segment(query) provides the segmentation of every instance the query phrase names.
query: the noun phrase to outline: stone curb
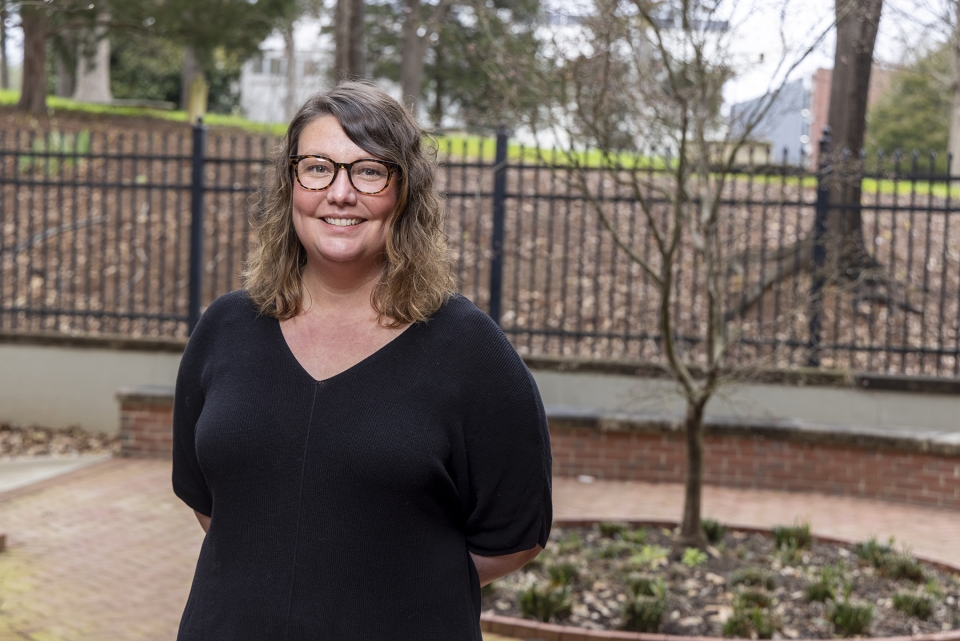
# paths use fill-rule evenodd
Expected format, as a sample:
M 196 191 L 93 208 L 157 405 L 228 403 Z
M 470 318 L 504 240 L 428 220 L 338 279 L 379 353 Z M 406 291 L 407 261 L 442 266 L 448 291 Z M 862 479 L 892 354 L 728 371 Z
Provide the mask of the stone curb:
M 139 385 L 119 389 L 116 393 L 116 399 L 122 404 L 144 404 L 153 407 L 168 407 L 173 405 L 175 389 L 173 386 L 155 385 Z
M 539 622 L 485 613 L 480 616 L 481 631 L 520 638 L 526 641 L 592 641 L 609 640 L 652 641 L 719 641 L 722 637 L 689 636 L 604 630 L 600 631 Z M 881 639 L 885 641 L 960 641 L 960 629 L 947 632 L 912 636 L 886 637 L 863 637 L 863 639 Z M 597 519 L 558 519 L 552 524 L 557 527 L 578 527 L 592 525 L 602 521 Z M 917 559 L 946 571 L 960 574 L 960 567 L 916 554 Z M 675 527 L 679 524 L 674 521 L 622 520 L 634 526 L 665 527 Z M 768 529 L 730 524 L 723 524 L 730 530 L 757 533 L 770 533 Z M 851 544 L 855 542 L 840 538 L 814 535 L 814 539 L 826 542 Z

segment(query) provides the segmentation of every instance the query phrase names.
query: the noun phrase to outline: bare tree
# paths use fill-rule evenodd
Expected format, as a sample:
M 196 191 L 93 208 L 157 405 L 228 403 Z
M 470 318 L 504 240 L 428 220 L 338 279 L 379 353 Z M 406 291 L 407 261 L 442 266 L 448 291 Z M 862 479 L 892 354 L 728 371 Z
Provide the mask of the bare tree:
M 295 37 L 295 21 L 292 20 L 283 25 L 282 32 L 284 43 L 286 63 L 286 95 L 284 101 L 284 117 L 288 120 L 292 118 L 296 111 L 297 107 L 297 68 L 299 63 L 297 56 Z
M 401 56 L 401 87 L 403 98 L 407 105 L 415 110 L 419 99 L 423 80 L 424 60 L 429 43 L 436 37 L 441 24 L 446 19 L 454 0 L 440 0 L 430 9 L 429 14 L 425 16 L 420 0 L 406 0 L 402 30 L 403 42 Z
M 361 78 L 365 76 L 365 64 L 364 31 L 365 9 L 363 0 L 337 0 L 334 18 L 335 51 L 334 78 L 336 82 L 345 79 Z
M 655 284 L 658 344 L 664 366 L 676 381 L 687 406 L 682 423 L 686 441 L 687 464 L 683 516 L 677 549 L 707 546 L 701 520 L 704 446 L 703 421 L 705 408 L 722 382 L 746 375 L 746 369 L 730 359 L 731 349 L 738 344 L 743 325 L 732 323 L 723 286 L 728 270 L 730 208 L 724 205 L 740 153 L 798 65 L 823 38 L 827 30 L 809 34 L 804 44 L 785 45 L 766 96 L 744 115 L 736 137 L 725 134 L 720 111 L 724 83 L 736 72 L 737 62 L 730 43 L 744 35 L 732 18 L 748 12 L 747 0 L 652 2 L 645 0 L 595 0 L 592 12 L 580 18 L 580 32 L 548 47 L 554 54 L 537 69 L 523 71 L 543 95 L 542 108 L 527 121 L 539 136 L 549 134 L 562 148 L 561 164 L 571 168 L 579 191 L 616 245 Z M 678 278 L 692 259 L 703 275 L 693 310 L 695 339 L 677 316 Z M 633 215 L 602 199 L 602 193 L 615 189 L 636 204 L 645 237 L 652 240 L 649 255 L 630 233 Z M 493 57 L 488 71 L 508 84 L 516 77 L 516 61 Z M 661 150 L 657 157 L 619 151 L 641 148 Z
M 24 5 L 20 7 L 21 23 L 24 34 L 23 46 L 24 50 L 21 93 L 17 108 L 31 113 L 43 113 L 46 109 L 47 76 L 46 65 L 46 42 L 48 34 L 48 10 L 41 6 Z
M 9 66 L 7 54 L 7 21 L 9 14 L 6 0 L 0 3 L 0 89 L 8 90 L 10 85 L 9 74 Z
M 836 19 L 836 43 L 828 115 L 828 124 L 831 131 L 833 155 L 830 161 L 840 179 L 831 183 L 830 198 L 831 207 L 826 225 L 831 237 L 838 241 L 829 253 L 833 265 L 830 271 L 837 272 L 850 268 L 859 270 L 872 269 L 877 266 L 863 242 L 861 203 L 862 167 L 858 156 L 864 144 L 868 96 L 874 49 L 878 32 L 883 0 L 837 0 L 835 7 Z
M 7 7 L 18 6 L 20 15 L 20 25 L 24 33 L 21 95 L 18 104 L 18 109 L 32 113 L 42 113 L 46 111 L 47 73 L 47 42 L 49 38 L 63 32 L 71 31 L 88 24 L 94 5 L 80 0 L 60 0 L 56 2 L 45 2 L 41 0 L 18 0 L 14 2 L 8 2 Z M 51 20 L 56 15 L 58 20 Z
M 948 0 L 949 12 L 947 23 L 951 28 L 949 44 L 951 53 L 951 78 L 949 83 L 951 94 L 951 104 L 949 124 L 948 155 L 952 160 L 952 165 L 948 169 L 950 174 L 956 174 L 960 166 L 960 124 L 960 3 L 956 0 Z

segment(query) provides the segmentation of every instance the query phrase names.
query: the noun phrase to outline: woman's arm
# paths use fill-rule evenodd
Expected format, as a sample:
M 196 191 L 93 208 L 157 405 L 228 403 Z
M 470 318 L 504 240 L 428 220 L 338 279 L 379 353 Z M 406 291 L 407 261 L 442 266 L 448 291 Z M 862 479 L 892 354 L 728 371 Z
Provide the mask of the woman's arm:
M 478 573 L 481 586 L 484 586 L 499 578 L 517 570 L 533 559 L 544 549 L 539 544 L 532 549 L 510 554 L 498 556 L 480 556 L 471 552 L 470 554 Z M 209 524 L 209 517 L 202 517 L 206 518 Z M 202 516 L 198 514 L 198 519 Z
M 210 526 L 211 518 L 210 516 L 207 516 L 195 510 L 194 511 L 195 515 L 205 533 L 208 532 Z

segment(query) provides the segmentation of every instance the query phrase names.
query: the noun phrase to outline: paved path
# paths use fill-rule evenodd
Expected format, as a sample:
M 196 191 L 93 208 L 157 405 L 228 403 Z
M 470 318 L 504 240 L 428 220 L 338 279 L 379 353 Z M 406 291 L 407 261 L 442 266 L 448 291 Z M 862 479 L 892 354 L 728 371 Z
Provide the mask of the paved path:
M 6 532 L 10 551 L 0 556 L 0 641 L 172 641 L 185 600 L 203 533 L 191 513 L 169 489 L 170 463 L 119 459 L 0 495 L 0 532 Z M 704 512 L 728 524 L 767 526 L 808 518 L 817 533 L 855 539 L 892 535 L 911 546 L 915 552 L 960 564 L 960 513 L 814 495 L 708 488 L 705 493 Z M 606 482 L 583 484 L 571 479 L 555 480 L 555 501 L 557 518 L 587 518 L 677 520 L 682 492 L 680 486 Z

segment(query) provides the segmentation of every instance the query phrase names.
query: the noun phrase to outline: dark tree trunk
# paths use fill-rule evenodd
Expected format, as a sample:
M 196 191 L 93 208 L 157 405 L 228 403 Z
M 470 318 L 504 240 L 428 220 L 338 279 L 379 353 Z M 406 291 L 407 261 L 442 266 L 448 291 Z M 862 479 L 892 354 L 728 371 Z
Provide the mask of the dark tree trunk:
M 837 35 L 834 67 L 832 75 L 828 121 L 831 130 L 832 150 L 830 157 L 835 181 L 830 190 L 831 208 L 827 223 L 828 237 L 837 240 L 846 239 L 841 247 L 832 247 L 830 263 L 863 266 L 867 259 L 862 237 L 861 196 L 862 165 L 859 154 L 864 144 L 869 87 L 873 56 L 883 0 L 836 0 Z
M 22 86 L 18 109 L 32 113 L 45 113 L 47 108 L 46 101 L 47 86 L 46 57 L 47 15 L 45 8 L 25 5 L 21 7 L 21 21 L 24 33 L 24 56 L 22 72 Z
M 701 516 L 704 456 L 703 451 L 703 417 L 706 400 L 688 401 L 684 423 L 686 440 L 687 464 L 683 517 L 680 536 L 677 542 L 676 549 L 681 552 L 688 547 L 693 547 L 703 549 L 707 547 L 707 542 L 703 528 Z
M 333 73 L 335 82 L 363 77 L 365 69 L 363 25 L 365 12 L 363 0 L 338 0 L 336 5 L 334 18 L 335 56 Z
M 401 75 L 401 83 L 402 99 L 411 109 L 415 110 L 421 93 L 424 63 L 427 45 L 427 38 L 428 34 L 420 32 L 423 25 L 420 0 L 407 0 L 402 30 Z
M 298 106 L 297 89 L 298 84 L 297 79 L 297 60 L 294 36 L 294 22 L 290 21 L 285 26 L 283 33 L 285 49 L 286 63 L 286 77 L 285 118 L 288 122 L 295 114 Z
M 364 30 L 365 12 L 365 8 L 363 0 L 352 0 L 352 9 L 350 17 L 350 37 L 349 58 L 350 72 L 353 77 L 361 78 L 366 75 L 365 62 Z
M 6 21 L 8 13 L 5 7 L 0 12 L 0 88 L 5 89 L 9 89 L 9 67 L 7 55 L 7 40 Z
M 432 110 L 432 118 L 435 128 L 441 128 L 443 112 L 443 96 L 445 89 L 443 81 L 443 73 L 441 67 L 443 59 L 442 37 L 437 43 L 435 50 L 435 55 L 434 102 Z

